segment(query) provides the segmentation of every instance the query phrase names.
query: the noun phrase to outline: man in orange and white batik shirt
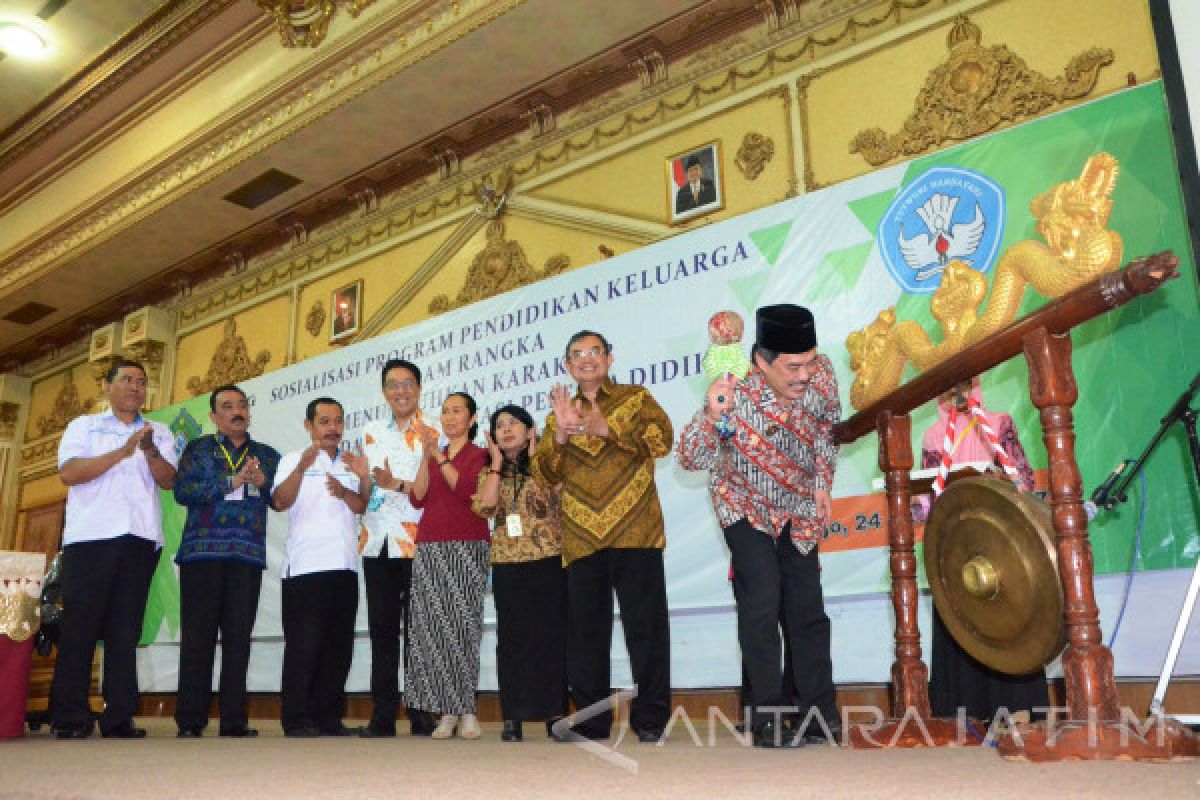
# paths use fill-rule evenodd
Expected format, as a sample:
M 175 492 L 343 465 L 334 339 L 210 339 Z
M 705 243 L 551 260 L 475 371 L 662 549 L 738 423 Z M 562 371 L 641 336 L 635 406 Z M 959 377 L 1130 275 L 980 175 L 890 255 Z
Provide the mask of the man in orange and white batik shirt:
M 389 416 L 369 424 L 364 430 L 363 449 L 370 466 L 374 484 L 366 512 L 362 518 L 365 534 L 362 551 L 372 657 L 371 686 L 373 709 L 369 724 L 361 732 L 366 737 L 395 736 L 399 695 L 398 681 L 401 619 L 407 632 L 415 534 L 422 513 L 409 500 L 409 483 L 415 478 L 424 454 L 420 428 L 429 428 L 437 435 L 436 426 L 424 418 L 419 407 L 421 372 L 415 364 L 397 358 L 386 362 L 381 373 L 383 393 L 391 412 Z M 429 712 L 407 709 L 413 735 L 430 735 L 435 724 Z M 404 648 L 407 659 L 407 633 Z

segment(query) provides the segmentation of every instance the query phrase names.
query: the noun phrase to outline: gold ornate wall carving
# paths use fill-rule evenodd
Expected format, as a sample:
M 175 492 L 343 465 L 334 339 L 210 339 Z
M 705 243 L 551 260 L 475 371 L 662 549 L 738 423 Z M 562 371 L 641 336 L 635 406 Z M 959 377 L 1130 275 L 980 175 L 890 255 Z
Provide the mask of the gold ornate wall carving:
M 318 299 L 313 304 L 307 314 L 305 320 L 305 328 L 312 337 L 318 337 L 323 329 L 326 317 L 326 311 L 322 301 Z
M 233 383 L 261 375 L 271 359 L 271 352 L 264 350 L 259 352 L 255 358 L 251 361 L 245 339 L 237 334 L 236 320 L 232 317 L 225 322 L 222 340 L 215 351 L 206 375 L 203 379 L 195 375 L 187 380 L 187 388 L 193 397 L 211 391 L 215 388 L 224 384 Z
M 1050 78 L 1028 67 L 1024 60 L 1003 45 L 981 46 L 982 32 L 964 15 L 958 15 L 947 38 L 949 53 L 946 60 L 931 71 L 914 104 L 914 110 L 897 133 L 889 134 L 877 127 L 859 131 L 850 142 L 850 153 L 860 153 L 869 164 L 878 166 L 898 157 L 912 157 L 951 142 L 962 141 L 991 131 L 1004 124 L 1033 118 L 1056 106 L 1087 96 L 1095 87 L 1100 70 L 1113 62 L 1113 50 L 1093 47 L 1072 57 L 1060 77 Z
M 338 107 L 519 6 L 524 0 L 445 0 L 420 20 L 410 19 L 410 11 L 401 3 L 382 15 L 367 38 L 354 44 L 344 57 L 303 84 L 282 90 L 252 113 L 242 115 L 236 124 L 224 125 L 177 144 L 176 155 L 134 181 L 121 186 L 0 268 L 0 292 L 20 281 L 29 280 L 98 245 L 154 213 L 184 193 L 240 164 L 248 155 L 280 141 Z
M 290 48 L 303 47 L 316 47 L 323 42 L 327 34 L 329 24 L 337 12 L 338 0 L 256 0 L 257 5 L 261 8 L 275 21 L 283 46 Z M 372 4 L 375 0 L 342 0 L 342 4 L 352 17 L 357 17 L 364 9 Z
M 508 166 L 513 178 L 531 178 L 566 169 L 583 158 L 637 136 L 649 128 L 667 124 L 790 69 L 794 69 L 859 43 L 864 35 L 880 33 L 942 8 L 944 0 L 893 0 L 872 5 L 868 11 L 857 11 L 844 3 L 827 5 L 803 20 L 814 28 L 800 34 L 798 24 L 767 39 L 777 43 L 769 51 L 742 58 L 742 63 L 710 76 L 692 68 L 642 93 L 623 87 L 603 96 L 603 102 L 594 102 L 558 117 L 554 132 L 532 140 L 523 132 L 493 160 L 473 156 L 453 186 L 422 180 L 380 199 L 376 216 L 343 220 L 312 232 L 308 245 L 248 261 L 245 274 L 223 278 L 207 289 L 199 287 L 177 301 L 180 325 L 192 331 L 204 320 L 231 312 L 235 307 L 270 295 L 357 252 L 396 238 L 413 229 L 478 204 L 477 183 L 489 173 Z M 795 170 L 795 158 L 788 158 L 790 188 L 787 197 L 797 195 L 802 188 Z M 791 102 L 790 88 L 785 85 L 768 89 L 767 96 L 779 97 L 787 110 Z M 814 189 L 809 158 L 805 158 L 807 189 Z M 758 38 L 749 44 L 755 50 L 763 43 Z
M 774 156 L 775 148 L 773 140 L 769 137 L 757 132 L 747 132 L 744 137 L 735 157 L 735 164 L 744 176 L 751 181 L 756 180 Z
M 17 423 L 20 410 L 20 406 L 15 403 L 0 403 L 0 440 L 11 440 L 15 438 Z
M 159 341 L 144 339 L 125 346 L 125 353 L 128 357 L 141 363 L 145 368 L 149 384 L 157 386 L 160 380 L 165 358 L 165 344 Z
M 94 398 L 82 399 L 76 386 L 73 369 L 64 372 L 64 385 L 57 395 L 52 409 L 49 415 L 40 416 L 37 423 L 39 437 L 48 436 L 63 431 L 71 420 L 91 410 L 95 404 Z
M 487 240 L 484 249 L 474 257 L 463 286 L 453 301 L 446 295 L 437 295 L 429 305 L 430 313 L 441 313 L 560 274 L 569 267 L 570 259 L 564 254 L 558 254 L 548 258 L 542 270 L 537 270 L 530 264 L 522 246 L 518 242 L 505 239 L 505 228 L 503 222 L 497 219 L 489 223 L 486 234 Z
M 42 437 L 22 447 L 22 473 L 29 466 L 45 460 L 51 460 L 57 451 L 61 436 L 61 431 L 48 437 Z

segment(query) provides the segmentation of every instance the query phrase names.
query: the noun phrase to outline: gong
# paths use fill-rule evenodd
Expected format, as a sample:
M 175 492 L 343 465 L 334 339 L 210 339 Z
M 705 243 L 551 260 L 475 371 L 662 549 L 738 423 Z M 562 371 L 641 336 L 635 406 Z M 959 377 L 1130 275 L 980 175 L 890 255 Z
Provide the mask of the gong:
M 972 477 L 953 481 L 933 504 L 924 535 L 924 565 L 937 610 L 954 639 L 978 661 L 1001 672 L 1018 676 L 1035 671 L 1054 659 L 1065 645 L 1064 603 L 1054 544 L 1054 532 L 1049 507 L 1035 497 L 1018 492 L 1009 482 L 987 477 Z

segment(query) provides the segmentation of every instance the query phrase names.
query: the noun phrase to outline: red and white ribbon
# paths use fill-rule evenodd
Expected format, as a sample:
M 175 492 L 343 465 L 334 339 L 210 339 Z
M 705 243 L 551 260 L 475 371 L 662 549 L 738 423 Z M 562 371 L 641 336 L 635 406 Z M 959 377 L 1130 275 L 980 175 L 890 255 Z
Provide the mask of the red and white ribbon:
M 998 436 L 988 420 L 984 410 L 973 396 L 967 396 L 967 405 L 969 414 L 980 428 L 993 453 L 995 460 L 1014 484 L 1019 483 L 1019 474 L 1009 454 L 1002 448 Z M 949 410 L 947 427 L 942 449 L 938 474 L 935 479 L 932 490 L 935 499 L 944 491 L 952 462 L 958 418 L 958 410 L 956 405 L 952 403 Z

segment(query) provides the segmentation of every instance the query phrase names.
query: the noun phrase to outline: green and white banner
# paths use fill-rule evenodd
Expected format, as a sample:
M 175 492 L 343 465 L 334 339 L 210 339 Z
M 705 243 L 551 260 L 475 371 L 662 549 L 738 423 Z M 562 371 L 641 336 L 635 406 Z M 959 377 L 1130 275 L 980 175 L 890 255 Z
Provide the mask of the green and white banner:
M 365 423 L 388 413 L 380 391 L 380 367 L 390 357 L 409 358 L 425 370 L 422 406 L 435 417 L 445 395 L 466 389 L 486 412 L 508 402 L 523 404 L 541 424 L 550 385 L 568 379 L 561 359 L 566 339 L 579 329 L 600 330 L 614 343 L 616 380 L 647 385 L 680 430 L 700 407 L 707 382 L 700 369 L 709 315 L 726 308 L 742 313 L 752 339 L 754 310 L 761 305 L 789 301 L 809 306 L 816 315 L 820 348 L 835 364 L 847 415 L 852 374 L 844 341 L 889 305 L 939 338 L 928 302 L 946 260 L 956 258 L 989 275 L 1009 246 L 1038 237 L 1029 202 L 1060 182 L 1076 179 L 1090 155 L 1107 152 L 1120 163 L 1109 227 L 1123 238 L 1126 258 L 1170 248 L 1182 257 L 1182 277 L 1163 290 L 1075 330 L 1074 362 L 1081 393 L 1075 409 L 1079 459 L 1087 492 L 1122 458 L 1136 456 L 1200 363 L 1191 348 L 1200 338 L 1196 285 L 1161 85 L 1149 84 L 955 148 L 711 226 L 508 293 L 248 381 L 243 385 L 253 402 L 252 434 L 285 453 L 307 444 L 302 422 L 308 400 L 329 394 L 345 406 L 347 445 L 360 436 Z M 823 583 L 834 628 L 834 675 L 838 681 L 886 681 L 892 645 L 883 503 L 871 484 L 878 476 L 876 438 L 871 436 L 841 450 L 834 490 L 837 521 L 822 548 Z M 701 475 L 683 472 L 672 457 L 659 461 L 657 475 L 667 526 L 666 570 L 672 622 L 674 686 L 736 686 L 741 680 L 726 552 Z M 1130 567 L 1140 510 L 1144 513 L 1138 570 L 1190 569 L 1200 551 L 1195 494 L 1183 437 L 1174 431 L 1146 467 L 1146 495 L 1091 523 L 1097 572 L 1120 573 Z M 178 653 L 178 590 L 173 563 L 184 514 L 164 495 L 167 543 L 148 607 L 141 664 L 144 689 L 173 690 Z M 278 573 L 287 529 L 286 516 L 273 514 L 249 681 L 253 690 L 277 690 L 282 648 Z M 1046 461 L 1024 361 L 1013 360 L 982 377 L 986 407 L 1011 413 L 1035 469 Z M 182 440 L 211 429 L 206 396 L 150 415 L 173 426 Z M 1121 674 L 1156 674 L 1158 639 L 1116 651 Z M 367 689 L 369 658 L 364 597 L 350 690 Z M 487 627 L 481 688 L 495 688 L 493 624 Z M 914 448 L 937 415 L 931 405 L 913 414 Z M 627 660 L 618 634 L 614 650 L 614 682 L 628 681 Z M 1100 597 L 1106 618 L 1120 601 L 1121 581 L 1112 581 L 1113 591 Z M 1047 302 L 1030 288 L 1021 313 Z M 1200 655 L 1186 647 L 1181 672 Z M 1162 584 L 1135 583 L 1134 597 Z M 1175 620 L 1158 609 L 1158 628 Z

